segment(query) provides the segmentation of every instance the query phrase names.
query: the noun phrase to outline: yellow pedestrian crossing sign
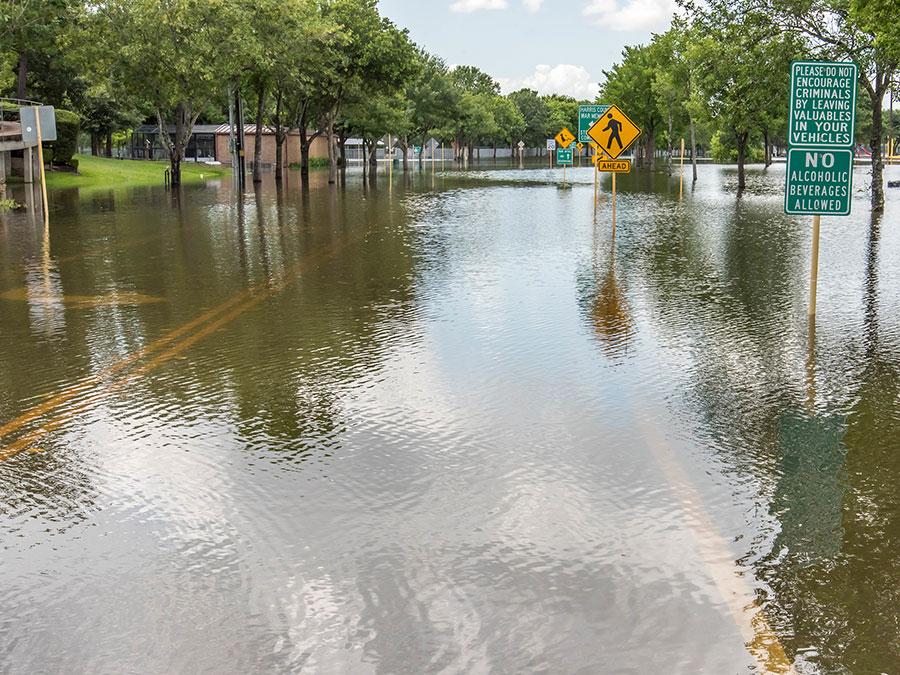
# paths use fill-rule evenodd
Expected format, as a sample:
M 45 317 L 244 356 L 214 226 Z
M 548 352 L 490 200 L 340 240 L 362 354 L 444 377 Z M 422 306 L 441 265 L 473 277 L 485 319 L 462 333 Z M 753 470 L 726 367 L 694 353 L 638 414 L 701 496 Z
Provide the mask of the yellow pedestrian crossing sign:
M 611 159 L 616 159 L 627 150 L 642 133 L 640 129 L 615 105 L 611 105 L 607 111 L 600 117 L 588 131 L 589 135 Z
M 557 143 L 565 149 L 569 147 L 572 143 L 572 142 L 576 140 L 574 135 L 570 132 L 568 128 L 563 128 L 555 137 Z

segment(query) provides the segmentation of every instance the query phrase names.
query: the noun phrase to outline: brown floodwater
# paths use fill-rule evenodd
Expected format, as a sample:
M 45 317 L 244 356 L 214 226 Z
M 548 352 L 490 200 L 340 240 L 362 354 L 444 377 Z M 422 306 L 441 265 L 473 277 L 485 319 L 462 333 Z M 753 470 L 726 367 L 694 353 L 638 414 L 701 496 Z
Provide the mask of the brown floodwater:
M 817 323 L 807 324 L 811 220 L 782 213 L 783 167 L 750 169 L 746 194 L 736 198 L 733 167 L 703 166 L 696 187 L 664 172 L 619 177 L 616 239 L 612 238 L 608 177 L 595 213 L 590 168 L 570 170 L 571 190 L 557 189 L 562 174 L 537 167 L 519 170 L 485 164 L 467 171 L 380 172 L 373 183 L 350 171 L 342 185 L 330 188 L 319 173 L 305 189 L 296 174 L 239 194 L 228 179 L 185 186 L 177 196 L 160 188 L 51 191 L 50 227 L 24 212 L 0 212 L 0 673 L 324 672 L 898 673 L 900 662 L 900 190 L 889 190 L 885 214 L 871 217 L 865 192 L 857 192 L 851 218 L 824 218 Z M 857 169 L 856 186 L 868 185 L 867 169 Z M 9 196 L 24 202 L 22 185 L 9 187 Z

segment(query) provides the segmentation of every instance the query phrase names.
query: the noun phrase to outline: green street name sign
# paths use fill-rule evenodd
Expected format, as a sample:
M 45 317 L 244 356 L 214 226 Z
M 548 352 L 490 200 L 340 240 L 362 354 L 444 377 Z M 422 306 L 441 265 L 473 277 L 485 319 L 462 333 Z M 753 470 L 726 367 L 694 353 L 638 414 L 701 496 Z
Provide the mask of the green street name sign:
M 557 164 L 564 166 L 571 166 L 573 163 L 573 149 L 567 149 L 557 148 Z
M 853 147 L 854 141 L 858 70 L 856 64 L 851 62 L 822 62 L 801 61 L 792 63 L 791 78 L 791 92 L 788 141 L 790 146 L 821 147 Z
M 850 214 L 851 204 L 854 152 L 849 149 L 836 149 L 830 150 L 811 148 L 793 148 L 788 151 L 787 166 L 787 178 L 785 196 L 785 213 L 793 215 L 826 215 L 845 216 Z
M 578 128 L 578 142 L 588 144 L 591 140 L 587 132 L 605 112 L 609 107 L 609 105 L 579 105 Z

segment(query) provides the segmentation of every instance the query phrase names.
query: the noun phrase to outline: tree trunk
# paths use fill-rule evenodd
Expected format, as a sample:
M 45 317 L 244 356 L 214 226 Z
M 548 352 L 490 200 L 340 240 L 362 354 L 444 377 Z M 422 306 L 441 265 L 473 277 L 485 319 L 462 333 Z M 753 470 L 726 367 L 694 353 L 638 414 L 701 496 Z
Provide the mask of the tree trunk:
M 112 155 L 112 132 L 107 130 L 105 141 L 105 156 L 111 159 Z
M 20 99 L 25 100 L 26 96 L 28 64 L 27 54 L 24 51 L 19 53 L 17 73 L 17 98 Z
M 409 144 L 408 137 L 404 136 L 401 142 L 401 147 L 403 154 L 403 173 L 409 173 L 409 156 L 408 158 Z
M 328 115 L 326 123 L 326 135 L 328 155 L 329 165 L 329 176 L 328 183 L 332 184 L 336 183 L 337 175 L 337 156 L 335 144 L 334 121 L 335 114 L 333 112 Z
M 763 138 L 765 145 L 765 168 L 768 168 L 772 163 L 770 138 L 768 129 L 763 130 Z
M 655 169 L 655 129 L 651 126 L 648 131 L 647 142 L 648 162 L 649 168 L 651 171 Z
M 338 137 L 339 156 L 339 160 L 340 166 L 342 171 L 345 171 L 347 166 L 346 149 L 346 145 L 348 138 L 344 133 L 340 133 Z
M 881 147 L 883 132 L 883 104 L 885 89 L 881 87 L 880 83 L 876 83 L 875 94 L 872 98 L 872 128 L 870 141 L 872 150 L 871 159 L 871 207 L 873 212 L 880 212 L 884 207 L 883 162 Z
M 738 194 L 742 193 L 746 186 L 745 167 L 746 160 L 747 140 L 748 136 L 745 132 L 744 134 L 736 134 L 736 138 L 738 153 Z
M 171 177 L 171 184 L 173 188 L 180 187 L 180 166 L 184 153 L 184 141 L 187 113 L 185 103 L 179 102 L 176 107 L 175 114 L 175 137 L 174 142 L 169 141 L 169 146 Z
M 95 131 L 90 131 L 91 143 L 91 154 L 96 157 L 100 155 L 100 144 L 99 133 Z
M 695 122 L 691 117 L 690 122 L 691 155 L 693 178 L 693 182 L 696 183 L 698 179 L 697 163 L 696 136 Z
M 279 88 L 276 95 L 276 105 L 274 121 L 275 129 L 275 141 L 276 145 L 275 152 L 275 178 L 277 182 L 282 180 L 283 176 L 284 154 L 284 145 L 287 135 L 285 130 L 282 125 L 282 110 L 283 94 Z
M 263 120 L 265 105 L 265 88 L 261 83 L 257 88 L 257 108 L 255 138 L 253 175 L 252 179 L 254 184 L 262 182 L 262 169 L 261 165 L 262 155 Z

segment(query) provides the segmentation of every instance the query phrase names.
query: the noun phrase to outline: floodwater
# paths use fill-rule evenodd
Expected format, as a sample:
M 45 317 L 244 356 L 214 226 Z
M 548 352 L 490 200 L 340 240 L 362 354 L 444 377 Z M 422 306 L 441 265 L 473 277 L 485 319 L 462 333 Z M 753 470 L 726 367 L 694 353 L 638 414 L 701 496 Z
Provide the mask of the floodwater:
M 607 177 L 595 217 L 590 169 L 570 170 L 573 189 L 558 190 L 559 172 L 492 168 L 380 175 L 371 186 L 357 172 L 331 190 L 317 173 L 305 190 L 294 173 L 281 190 L 271 180 L 239 197 L 229 180 L 185 187 L 178 200 L 161 188 L 51 192 L 50 234 L 24 212 L 0 214 L 0 673 L 325 672 L 898 673 L 900 657 L 900 190 L 889 190 L 886 214 L 871 219 L 865 193 L 858 192 L 852 217 L 823 220 L 818 321 L 812 333 L 806 321 L 811 220 L 782 214 L 783 167 L 750 170 L 748 191 L 738 200 L 734 168 L 702 166 L 696 188 L 664 173 L 620 176 L 616 234 L 613 242 Z M 867 186 L 867 170 L 859 168 L 855 185 Z

